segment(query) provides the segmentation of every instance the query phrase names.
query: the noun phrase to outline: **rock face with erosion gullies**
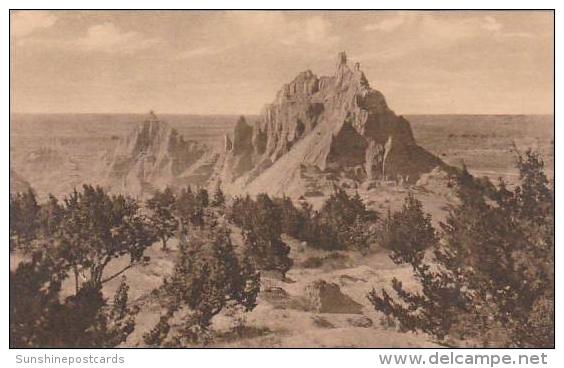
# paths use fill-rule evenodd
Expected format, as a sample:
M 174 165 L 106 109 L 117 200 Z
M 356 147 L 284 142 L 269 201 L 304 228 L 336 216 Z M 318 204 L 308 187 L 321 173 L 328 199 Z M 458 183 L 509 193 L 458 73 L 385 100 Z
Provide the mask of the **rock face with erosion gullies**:
M 152 113 L 130 134 L 122 139 L 115 150 L 105 160 L 106 181 L 113 190 L 141 195 L 169 186 L 199 185 L 211 188 L 220 183 L 225 191 L 231 194 L 257 194 L 263 192 L 276 196 L 287 195 L 294 198 L 304 197 L 322 197 L 332 192 L 336 186 L 358 187 L 362 183 L 370 183 L 377 180 L 401 183 L 416 183 L 420 177 L 436 168 L 449 170 L 441 160 L 416 144 L 409 122 L 389 108 L 383 95 L 370 86 L 358 63 L 351 66 L 344 53 L 339 53 L 333 75 L 319 77 L 310 71 L 300 73 L 277 93 L 273 102 L 265 106 L 259 118 L 251 121 L 240 116 L 231 134 L 225 135 L 222 148 L 214 150 L 194 141 L 185 139 Z
M 344 52 L 338 55 L 335 73 L 331 76 L 318 77 L 309 70 L 301 73 L 278 92 L 273 103 L 266 105 L 260 118 L 251 124 L 241 117 L 234 130 L 232 141 L 226 136 L 224 161 L 221 170 L 221 181 L 228 191 L 256 193 L 265 192 L 276 195 L 286 194 L 292 196 L 326 192 L 341 180 L 353 180 L 359 182 L 374 180 L 388 180 L 415 183 L 422 174 L 431 171 L 437 166 L 447 167 L 442 161 L 416 144 L 409 122 L 401 116 L 397 116 L 388 106 L 384 97 L 380 92 L 371 88 L 358 63 L 351 67 Z
M 121 140 L 115 150 L 107 156 L 106 167 L 106 178 L 109 185 L 113 190 L 142 196 L 150 193 L 156 189 L 162 189 L 167 186 L 177 186 L 189 184 L 204 185 L 208 180 L 216 160 L 216 154 L 212 152 L 204 145 L 195 141 L 187 140 L 165 122 L 158 119 L 152 111 L 147 118 L 133 131 Z

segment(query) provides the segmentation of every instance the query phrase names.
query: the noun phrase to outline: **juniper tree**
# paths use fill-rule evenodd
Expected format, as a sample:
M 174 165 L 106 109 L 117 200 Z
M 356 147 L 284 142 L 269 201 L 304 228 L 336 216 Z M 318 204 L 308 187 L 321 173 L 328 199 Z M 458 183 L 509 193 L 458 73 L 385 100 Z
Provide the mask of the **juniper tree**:
M 67 276 L 67 270 L 64 260 L 47 256 L 46 252 L 34 251 L 29 260 L 19 263 L 16 269 L 10 272 L 10 348 L 39 347 L 49 342 L 50 332 L 47 328 L 45 315 L 51 310 L 59 307 L 59 295 L 62 283 Z
M 109 346 L 116 346 L 125 341 L 135 328 L 135 318 L 139 311 L 139 306 L 130 306 L 128 293 L 130 288 L 126 281 L 126 277 L 122 275 L 122 278 L 114 296 L 113 301 L 107 313 L 107 320 L 104 326 L 104 330 L 103 343 Z
M 84 185 L 82 192 L 75 191 L 65 198 L 64 215 L 57 236 L 64 250 L 63 257 L 72 265 L 77 291 L 80 287 L 79 276 L 87 282 L 99 287 L 103 284 L 119 276 L 132 267 L 148 260 L 144 255 L 145 249 L 154 242 L 156 238 L 145 218 L 140 214 L 138 205 L 134 199 L 121 195 L 109 195 L 100 187 Z M 129 257 L 129 263 L 121 269 L 109 275 L 104 274 L 107 266 L 112 260 L 119 257 Z
M 333 250 L 352 248 L 361 249 L 365 251 L 370 240 L 362 236 L 373 233 L 371 226 L 377 221 L 377 214 L 367 209 L 357 192 L 354 196 L 349 196 L 343 189 L 337 188 L 335 192 L 328 198 L 319 212 L 315 216 L 317 235 L 318 239 L 313 244 L 324 249 Z M 357 239 L 359 243 L 352 243 Z
M 223 207 L 225 204 L 225 196 L 221 188 L 221 184 L 222 183 L 218 182 L 214 192 L 213 195 L 211 202 L 211 206 L 216 207 Z
M 172 190 L 168 186 L 163 192 L 157 190 L 151 198 L 147 200 L 146 205 L 149 211 L 149 215 L 148 219 L 150 224 L 162 242 L 162 249 L 166 251 L 167 242 L 174 234 L 178 227 L 178 222 L 174 215 L 176 203 L 176 198 Z
M 186 186 L 188 187 L 182 189 L 178 195 L 174 213 L 178 219 L 184 226 L 185 229 L 193 219 L 194 212 L 196 205 L 195 197 L 190 186 Z
M 209 195 L 206 189 L 205 188 L 201 188 L 197 191 L 195 199 L 197 207 L 201 208 L 201 209 L 205 208 L 209 206 Z
M 178 196 L 175 213 L 179 219 L 183 224 L 186 231 L 192 226 L 195 226 L 201 228 L 205 225 L 206 210 L 209 205 L 209 196 L 207 190 L 200 188 L 195 195 L 192 191 L 190 185 L 188 187 L 182 190 Z
M 423 259 L 426 250 L 432 248 L 437 245 L 438 239 L 436 232 L 431 223 L 431 216 L 424 213 L 422 203 L 414 197 L 412 193 L 409 193 L 399 211 L 394 213 L 389 212 L 387 217 L 384 221 L 383 228 L 380 236 L 381 240 L 381 245 L 385 248 L 391 250 L 391 259 L 397 263 L 407 263 L 416 266 L 420 264 Z
M 264 270 L 275 270 L 281 272 L 283 276 L 291 267 L 293 262 L 289 256 L 290 248 L 281 238 L 282 231 L 281 216 L 280 208 L 273 202 L 267 194 L 258 194 L 256 201 L 248 211 L 247 215 L 248 217 L 242 227 L 245 240 L 246 252 L 255 262 L 258 268 Z
M 280 236 L 268 237 L 272 235 L 257 235 L 257 233 L 252 230 L 243 231 L 245 253 L 254 263 L 259 269 L 263 270 L 278 271 L 284 277 L 294 263 L 289 256 L 290 248 L 287 244 L 283 242 Z
M 229 219 L 239 226 L 244 229 L 249 229 L 252 225 L 252 215 L 255 210 L 256 204 L 254 200 L 247 194 L 245 197 L 236 197 L 234 198 L 230 207 L 228 210 L 228 215 Z
M 124 341 L 134 328 L 134 318 L 139 309 L 127 305 L 127 286 L 123 279 L 116 293 L 113 305 L 108 305 L 101 292 L 100 288 L 91 283 L 84 284 L 76 294 L 66 297 L 60 295 L 63 281 L 68 277 L 70 266 L 66 260 L 59 256 L 57 243 L 34 252 L 30 260 L 21 262 L 15 270 L 10 272 L 10 348 L 66 348 L 73 347 L 88 348 L 115 347 Z
M 373 290 L 368 294 L 368 298 L 375 308 L 388 316 L 392 316 L 399 320 L 400 326 L 407 330 L 415 330 L 419 329 L 431 334 L 439 339 L 443 339 L 448 333 L 456 317 L 464 307 L 465 300 L 460 291 L 462 286 L 454 279 L 450 280 L 450 273 L 435 269 L 424 261 L 425 254 L 428 249 L 436 251 L 439 246 L 439 239 L 432 225 L 430 216 L 423 212 L 421 202 L 409 194 L 399 211 L 393 214 L 389 212 L 387 217 L 384 221 L 382 233 L 380 239 L 382 246 L 391 250 L 390 257 L 395 264 L 408 264 L 412 267 L 415 277 L 422 289 L 421 293 L 412 293 L 404 289 L 402 282 L 396 278 L 392 279 L 391 287 L 398 296 L 397 301 L 385 288 L 379 293 Z
M 50 194 L 47 203 L 42 204 L 39 213 L 39 226 L 40 232 L 42 236 L 47 238 L 55 236 L 60 227 L 62 221 L 64 216 L 64 210 L 63 206 L 59 202 L 57 198 Z
M 37 201 L 36 196 L 32 189 L 28 189 L 27 191 L 22 193 L 10 194 L 10 243 L 17 247 L 23 244 L 29 245 L 30 241 L 36 238 L 38 234 L 39 224 L 39 215 L 40 207 Z
M 460 202 L 451 209 L 446 221 L 441 227 L 441 241 L 434 244 L 432 261 L 425 261 L 419 256 L 408 254 L 394 259 L 398 263 L 410 262 L 421 287 L 419 292 L 406 291 L 397 279 L 391 284 L 398 298 L 392 296 L 386 290 L 370 292 L 369 299 L 377 309 L 396 318 L 408 330 L 423 330 L 441 341 L 448 336 L 454 339 L 467 339 L 480 341 L 481 346 L 520 347 L 549 347 L 554 345 L 554 219 L 553 192 L 544 173 L 544 164 L 537 153 L 527 151 L 524 155 L 518 154 L 517 166 L 520 172 L 520 183 L 511 191 L 502 180 L 497 187 L 487 181 L 474 178 L 464 169 L 457 178 L 457 195 Z
M 238 257 L 231 242 L 229 230 L 225 227 L 219 226 L 194 229 L 189 235 L 186 243 L 182 242 L 172 276 L 166 278 L 160 290 L 162 301 L 166 310 L 155 327 L 143 337 L 147 344 L 156 346 L 165 345 L 182 346 L 195 343 L 207 343 L 212 319 L 226 307 L 240 304 L 246 312 L 255 308 L 260 284 L 259 274 L 248 259 Z M 171 337 L 169 320 L 178 314 L 184 314 L 183 323 Z

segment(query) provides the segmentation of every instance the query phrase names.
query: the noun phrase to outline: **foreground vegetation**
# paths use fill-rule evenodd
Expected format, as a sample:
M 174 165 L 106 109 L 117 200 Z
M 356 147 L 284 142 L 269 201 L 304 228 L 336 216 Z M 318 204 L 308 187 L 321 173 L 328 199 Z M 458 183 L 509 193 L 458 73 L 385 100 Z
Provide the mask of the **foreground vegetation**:
M 474 178 L 465 170 L 458 176 L 456 189 L 459 204 L 451 208 L 447 219 L 438 233 L 431 225 L 430 218 L 423 213 L 420 203 L 414 197 L 408 197 L 401 211 L 389 216 L 386 222 L 386 237 L 384 245 L 391 249 L 391 259 L 398 264 L 410 264 L 421 290 L 406 290 L 400 281 L 394 279 L 392 283 L 393 294 L 384 289 L 380 291 L 373 290 L 368 296 L 376 309 L 396 319 L 404 330 L 423 331 L 440 341 L 449 344 L 461 345 L 465 342 L 481 347 L 554 347 L 554 193 L 543 171 L 544 165 L 538 154 L 529 151 L 519 156 L 517 164 L 520 174 L 520 184 L 511 190 L 502 181 L 496 187 L 488 181 Z
M 293 202 L 290 198 L 272 198 L 265 194 L 227 199 L 219 185 L 210 195 L 204 188 L 156 191 L 144 204 L 123 195 L 110 195 L 100 188 L 86 185 L 80 191 L 73 191 L 61 203 L 54 197 L 39 205 L 32 190 L 10 197 L 10 249 L 29 254 L 10 274 L 10 346 L 15 347 L 107 347 L 121 345 L 134 329 L 138 308 L 128 301 L 127 270 L 150 262 L 144 251 L 158 240 L 163 252 L 168 252 L 168 240 L 179 239 L 174 270 L 154 292 L 163 311 L 157 324 L 144 333 L 143 340 L 149 346 L 183 346 L 210 343 L 214 338 L 212 319 L 220 313 L 231 315 L 235 320 L 256 307 L 261 271 L 272 271 L 283 281 L 293 264 L 283 233 L 325 251 L 348 250 L 366 255 L 381 247 L 388 249 L 393 262 L 410 266 L 419 285 L 416 289 L 407 289 L 395 278 L 389 288 L 371 291 L 367 297 L 374 307 L 403 330 L 422 331 L 443 344 L 487 346 L 550 347 L 554 345 L 554 193 L 544 174 L 542 159 L 532 151 L 518 157 L 521 183 L 513 188 L 473 177 L 464 170 L 457 176 L 455 187 L 458 203 L 450 208 L 447 220 L 436 231 L 421 204 L 413 195 L 408 195 L 401 210 L 384 215 L 368 210 L 359 196 L 337 188 L 318 211 L 304 201 Z M 120 285 L 112 300 L 108 300 L 101 294 L 104 284 L 121 276 Z M 108 263 L 117 258 L 130 260 L 121 268 L 110 273 Z M 241 232 L 242 243 L 239 248 L 232 243 L 232 232 Z M 63 292 L 63 283 L 72 283 L 73 293 Z

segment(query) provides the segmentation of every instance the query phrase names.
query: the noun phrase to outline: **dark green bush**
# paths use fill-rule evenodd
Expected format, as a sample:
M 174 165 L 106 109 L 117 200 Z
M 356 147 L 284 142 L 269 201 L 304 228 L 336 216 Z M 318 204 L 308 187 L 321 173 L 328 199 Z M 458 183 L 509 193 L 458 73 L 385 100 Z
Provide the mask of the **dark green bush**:
M 411 264 L 422 291 L 414 292 L 405 290 L 399 280 L 394 279 L 392 284 L 396 297 L 383 290 L 370 292 L 368 297 L 378 311 L 396 318 L 404 329 L 423 330 L 439 340 L 452 339 L 477 341 L 480 346 L 549 348 L 554 346 L 554 192 L 544 173 L 544 164 L 537 153 L 528 151 L 523 155 L 519 154 L 517 164 L 520 174 L 520 183 L 511 191 L 502 180 L 497 187 L 488 181 L 474 178 L 465 169 L 458 175 L 456 186 L 459 204 L 453 206 L 445 223 L 441 224 L 441 241 L 434 239 L 426 218 L 419 209 L 410 211 L 413 216 L 398 215 L 399 219 L 422 225 L 411 236 L 402 230 L 403 225 L 395 222 L 392 259 L 397 263 Z M 433 258 L 427 261 L 423 253 L 431 245 Z

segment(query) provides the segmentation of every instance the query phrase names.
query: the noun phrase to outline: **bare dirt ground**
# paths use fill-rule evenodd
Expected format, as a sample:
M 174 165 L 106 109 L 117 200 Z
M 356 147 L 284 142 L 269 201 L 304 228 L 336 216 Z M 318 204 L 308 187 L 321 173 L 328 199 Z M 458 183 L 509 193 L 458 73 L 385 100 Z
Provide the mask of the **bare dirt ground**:
M 394 327 L 382 323 L 382 315 L 374 310 L 365 296 L 373 288 L 388 287 L 393 276 L 399 278 L 408 286 L 413 283 L 410 269 L 394 265 L 385 252 L 377 252 L 365 258 L 355 252 L 340 252 L 338 257 L 331 257 L 329 252 L 312 249 L 290 238 L 285 238 L 292 248 L 291 256 L 296 264 L 287 274 L 287 279 L 282 281 L 267 275 L 262 277 L 258 306 L 251 312 L 244 315 L 245 332 L 239 337 L 229 333 L 232 327 L 232 320 L 224 314 L 215 317 L 213 329 L 220 335 L 210 346 L 233 347 L 437 347 L 426 335 L 400 332 Z M 140 266 L 128 272 L 127 279 L 131 289 L 131 299 L 142 308 L 136 320 L 136 329 L 122 347 L 144 347 L 142 336 L 157 323 L 161 312 L 158 302 L 151 297 L 151 291 L 160 285 L 163 276 L 172 271 L 176 252 L 174 241 L 171 250 L 163 253 L 157 243 L 148 251 L 151 261 L 148 266 Z M 336 313 L 313 310 L 304 305 L 304 292 L 309 284 L 321 280 L 338 285 L 342 294 L 350 298 L 361 306 Z M 312 257 L 327 258 L 320 267 L 310 268 L 303 263 Z M 105 293 L 112 295 L 120 281 L 115 280 L 106 286 Z M 117 270 L 121 260 L 110 266 Z
M 244 334 L 235 336 L 231 333 L 234 320 L 222 313 L 215 317 L 213 329 L 219 335 L 209 346 L 224 347 L 438 347 L 425 334 L 399 332 L 396 327 L 383 323 L 383 315 L 375 311 L 365 296 L 373 288 L 389 287 L 392 277 L 398 277 L 408 288 L 413 282 L 410 269 L 394 265 L 383 250 L 364 257 L 356 252 L 331 252 L 313 249 L 287 236 L 284 240 L 292 247 L 291 256 L 294 261 L 294 266 L 283 281 L 267 274 L 262 277 L 258 305 L 252 312 L 244 314 Z M 143 336 L 157 323 L 162 311 L 152 292 L 161 285 L 163 278 L 173 271 L 177 243 L 173 238 L 170 242 L 168 251 L 162 251 L 158 242 L 145 252 L 151 259 L 148 265 L 135 267 L 127 272 L 127 282 L 130 286 L 129 299 L 141 309 L 137 316 L 135 330 L 120 347 L 144 347 Z M 308 308 L 305 293 L 307 286 L 319 280 L 338 285 L 341 293 L 359 305 L 335 313 Z M 117 278 L 104 285 L 104 294 L 111 300 L 121 280 Z M 128 259 L 122 258 L 111 262 L 107 270 L 109 275 L 127 265 Z M 16 252 L 11 254 L 11 266 L 15 267 L 26 256 Z M 68 278 L 63 287 L 62 296 L 72 294 L 74 286 Z M 306 264 L 313 258 L 322 259 L 323 265 L 313 268 Z M 235 246 L 239 245 L 237 236 L 232 236 Z

